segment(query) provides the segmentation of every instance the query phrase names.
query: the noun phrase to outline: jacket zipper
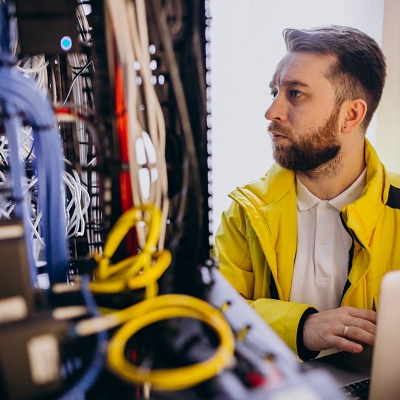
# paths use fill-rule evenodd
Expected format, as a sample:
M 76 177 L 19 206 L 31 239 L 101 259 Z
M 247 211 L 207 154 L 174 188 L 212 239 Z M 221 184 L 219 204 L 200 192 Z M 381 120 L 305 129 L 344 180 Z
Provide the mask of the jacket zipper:
M 360 246 L 364 248 L 364 247 L 355 234 L 354 231 L 350 230 L 343 219 L 342 212 L 340 212 L 340 219 L 344 228 L 346 231 L 350 236 L 352 240 L 352 244 L 348 254 L 348 259 L 347 276 L 347 280 L 345 284 L 341 298 L 340 303 L 341 304 L 345 294 L 351 285 L 351 283 L 348 278 L 352 267 L 352 263 L 354 252 L 354 240 L 356 240 L 360 245 Z

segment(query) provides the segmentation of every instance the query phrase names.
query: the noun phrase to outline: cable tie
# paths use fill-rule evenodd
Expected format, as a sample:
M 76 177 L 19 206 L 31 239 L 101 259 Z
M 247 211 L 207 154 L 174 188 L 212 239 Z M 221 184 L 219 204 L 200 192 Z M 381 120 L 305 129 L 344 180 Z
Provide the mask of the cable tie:
M 9 112 L 8 109 L 8 107 L 2 101 L 1 110 L 1 115 L 3 116 L 3 120 L 10 120 L 14 118 L 19 118 L 23 119 L 24 116 L 22 112 L 17 111 L 13 112 Z
M 10 53 L 1 53 L 0 51 L 0 66 L 11 67 L 15 66 L 16 65 L 18 61 L 17 56 Z
M 251 326 L 249 325 L 247 325 L 242 328 L 236 333 L 236 338 L 240 341 L 244 341 L 247 335 L 251 328 Z
M 226 301 L 220 306 L 219 310 L 223 315 L 230 306 L 231 306 L 231 302 L 230 301 Z
M 128 111 L 125 107 L 124 109 L 117 113 L 115 115 L 118 120 L 118 118 L 122 118 L 127 115 L 128 115 Z
M 24 201 L 24 197 L 12 197 L 13 202 L 16 203 L 22 203 Z
M 51 125 L 38 125 L 30 124 L 34 131 L 46 131 L 58 129 L 57 128 L 55 124 Z

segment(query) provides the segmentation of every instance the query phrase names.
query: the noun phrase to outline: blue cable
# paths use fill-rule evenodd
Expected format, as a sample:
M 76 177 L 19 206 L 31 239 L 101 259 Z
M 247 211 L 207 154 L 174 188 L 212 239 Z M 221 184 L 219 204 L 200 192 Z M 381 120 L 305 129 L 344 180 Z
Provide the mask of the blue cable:
M 97 335 L 97 344 L 94 357 L 91 364 L 86 372 L 80 380 L 73 387 L 58 400 L 85 400 L 85 394 L 94 384 L 103 369 L 105 363 L 108 343 L 108 335 L 106 331 L 100 331 Z M 98 309 L 92 294 L 89 289 L 89 278 L 87 275 L 82 278 L 82 294 L 85 302 L 92 316 L 98 316 L 99 314 Z
M 66 234 L 66 228 L 63 186 L 61 176 L 64 166 L 62 161 L 63 155 L 61 140 L 53 110 L 50 103 L 43 95 L 33 81 L 25 78 L 19 71 L 4 67 L 0 67 L 0 99 L 5 106 L 5 111 L 10 111 L 10 115 L 23 115 L 25 120 L 32 126 L 36 153 L 36 161 L 39 184 L 39 204 L 43 213 L 42 220 L 42 230 L 46 246 L 45 251 L 50 284 L 67 281 L 67 268 L 68 256 Z M 17 135 L 12 129 L 10 135 Z M 10 156 L 18 157 L 17 153 Z
M 33 255 L 32 242 L 30 235 L 29 236 L 30 228 L 27 220 L 28 212 L 28 208 L 23 197 L 23 190 L 21 178 L 24 174 L 24 166 L 22 161 L 19 157 L 19 151 L 18 136 L 22 128 L 22 120 L 13 104 L 9 103 L 7 98 L 0 97 L 3 101 L 2 107 L 4 112 L 9 115 L 4 120 L 5 131 L 7 135 L 10 151 L 10 161 L 13 192 L 13 196 L 16 202 L 14 210 L 15 215 L 20 218 L 23 224 L 25 235 L 25 241 L 27 248 L 30 278 L 32 287 L 37 283 L 37 271 Z M 10 22 L 8 12 L 11 5 L 3 2 L 0 5 L 0 63 L 3 65 L 11 65 L 16 58 L 10 51 Z
M 25 241 L 27 249 L 30 277 L 31 285 L 34 286 L 37 280 L 37 270 L 33 253 L 33 248 L 30 233 L 31 229 L 27 221 L 29 213 L 28 205 L 23 196 L 24 190 L 21 178 L 24 174 L 24 165 L 23 161 L 19 156 L 19 150 L 18 135 L 21 131 L 22 127 L 22 122 L 20 116 L 18 116 L 12 106 L 3 104 L 3 109 L 8 114 L 4 121 L 5 131 L 7 135 L 8 142 L 10 153 L 10 163 L 13 193 L 13 196 L 15 203 L 14 213 L 22 222 L 25 234 Z

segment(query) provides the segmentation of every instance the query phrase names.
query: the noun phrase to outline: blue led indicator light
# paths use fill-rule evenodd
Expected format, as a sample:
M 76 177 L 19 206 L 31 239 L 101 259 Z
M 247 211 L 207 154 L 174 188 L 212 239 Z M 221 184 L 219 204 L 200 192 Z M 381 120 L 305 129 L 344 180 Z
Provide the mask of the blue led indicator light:
M 60 42 L 62 50 L 67 51 L 69 51 L 72 47 L 72 41 L 71 37 L 67 36 L 63 36 Z

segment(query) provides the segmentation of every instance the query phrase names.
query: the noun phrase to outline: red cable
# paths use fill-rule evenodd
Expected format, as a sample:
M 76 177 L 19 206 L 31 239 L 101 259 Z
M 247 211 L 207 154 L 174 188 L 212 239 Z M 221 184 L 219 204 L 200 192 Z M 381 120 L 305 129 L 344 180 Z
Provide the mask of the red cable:
M 116 61 L 115 66 L 115 94 L 116 116 L 116 122 L 119 140 L 121 164 L 129 164 L 128 130 L 129 118 L 126 108 L 124 90 L 124 86 L 122 68 L 120 64 Z M 122 210 L 124 212 L 133 206 L 132 188 L 130 178 L 130 173 L 126 171 L 120 171 L 120 190 Z M 136 254 L 138 247 L 138 241 L 136 233 L 133 229 L 126 235 L 126 241 L 128 252 L 131 254 Z

